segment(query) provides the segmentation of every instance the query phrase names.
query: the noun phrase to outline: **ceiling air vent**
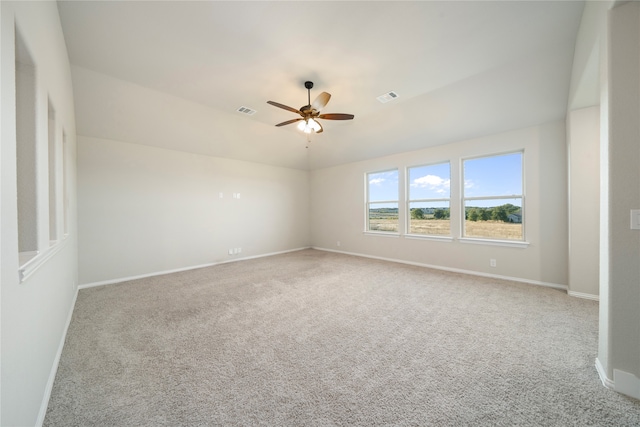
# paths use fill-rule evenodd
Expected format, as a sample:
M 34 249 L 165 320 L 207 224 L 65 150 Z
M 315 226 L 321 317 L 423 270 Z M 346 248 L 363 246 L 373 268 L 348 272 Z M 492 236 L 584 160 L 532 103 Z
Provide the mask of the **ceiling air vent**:
M 399 97 L 399 96 L 396 92 L 392 91 L 389 92 L 384 94 L 377 97 L 376 99 L 382 103 L 385 103 L 390 101 Z
M 251 109 L 247 107 L 242 106 L 237 109 L 238 112 L 249 115 L 252 115 L 256 113 L 256 110 Z

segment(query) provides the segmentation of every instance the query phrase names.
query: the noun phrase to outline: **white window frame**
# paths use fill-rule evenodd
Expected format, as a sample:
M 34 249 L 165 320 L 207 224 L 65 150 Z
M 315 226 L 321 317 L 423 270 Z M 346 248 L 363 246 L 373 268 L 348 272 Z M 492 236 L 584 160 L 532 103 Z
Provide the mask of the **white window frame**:
M 449 191 L 449 198 L 419 199 L 411 199 L 411 194 L 410 169 L 448 164 L 449 166 L 449 181 L 451 184 L 451 163 L 450 159 L 445 161 L 409 166 L 405 167 L 405 182 L 406 192 L 405 203 L 406 207 L 405 232 L 407 237 L 416 238 L 445 239 L 450 241 L 452 237 L 451 216 L 449 218 L 450 224 L 449 235 L 431 234 L 425 234 L 411 233 L 411 213 L 410 209 L 411 203 L 428 202 L 443 202 L 445 201 L 449 203 L 449 211 L 451 214 L 451 191 Z
M 392 168 L 390 169 L 366 172 L 364 175 L 365 191 L 365 227 L 364 234 L 371 234 L 389 236 L 400 236 L 400 187 L 400 173 L 399 168 Z M 397 193 L 398 197 L 396 200 L 370 201 L 370 190 L 369 175 L 384 173 L 386 172 L 396 172 L 398 177 L 398 189 Z M 371 204 L 384 204 L 393 203 L 397 204 L 398 214 L 398 230 L 396 231 L 370 230 L 370 220 L 369 213 Z
M 525 149 L 511 151 L 461 158 L 460 161 L 460 175 L 461 179 L 460 184 L 461 203 L 460 208 L 461 234 L 460 241 L 465 243 L 497 244 L 499 245 L 521 247 L 527 247 L 529 244 L 526 240 L 525 186 Z M 464 172 L 465 161 L 502 156 L 521 153 L 521 181 L 522 185 L 521 194 L 486 196 L 465 197 L 465 184 L 466 178 Z M 522 231 L 522 238 L 518 240 L 512 239 L 503 239 L 487 237 L 470 237 L 466 236 L 466 209 L 468 201 L 497 200 L 521 199 Z

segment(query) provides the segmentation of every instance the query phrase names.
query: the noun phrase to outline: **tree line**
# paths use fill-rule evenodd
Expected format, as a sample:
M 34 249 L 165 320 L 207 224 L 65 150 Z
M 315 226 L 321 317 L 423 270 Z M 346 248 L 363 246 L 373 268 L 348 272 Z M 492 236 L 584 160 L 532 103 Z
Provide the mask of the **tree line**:
M 412 208 L 411 211 L 411 219 L 450 219 L 450 210 L 447 208 L 441 208 L 443 209 L 438 208 L 434 209 L 431 215 L 425 213 L 425 211 L 421 208 Z
M 509 215 L 518 213 L 521 213 L 521 207 L 510 204 L 504 204 L 504 205 L 492 207 L 465 207 L 465 219 L 472 221 L 486 221 L 491 220 L 496 221 L 509 222 Z M 450 219 L 450 210 L 447 208 L 438 208 L 434 209 L 432 214 L 426 214 L 423 208 L 413 208 L 411 211 L 411 219 Z

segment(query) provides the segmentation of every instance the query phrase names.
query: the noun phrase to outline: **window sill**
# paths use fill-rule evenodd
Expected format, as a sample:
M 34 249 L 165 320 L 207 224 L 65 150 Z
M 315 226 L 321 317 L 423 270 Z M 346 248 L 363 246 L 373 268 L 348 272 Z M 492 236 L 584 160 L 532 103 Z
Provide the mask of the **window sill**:
M 523 241 L 496 240 L 489 239 L 472 238 L 460 238 L 459 240 L 461 243 L 472 244 L 488 245 L 497 246 L 511 247 L 522 248 L 527 248 L 530 244 L 529 242 Z
M 407 234 L 403 237 L 407 239 L 420 240 L 430 240 L 434 241 L 453 242 L 454 239 L 450 236 L 429 235 Z
M 27 266 L 30 262 L 38 256 L 39 252 L 40 251 L 29 251 L 27 252 L 20 252 L 19 255 L 19 264 L 21 268 L 23 268 Z
M 42 265 L 60 251 L 68 239 L 59 240 L 51 242 L 52 246 L 41 252 L 37 251 L 31 252 L 24 252 L 19 254 L 19 258 L 20 266 L 18 270 L 19 276 L 19 283 L 22 283 Z
M 363 234 L 366 235 L 376 236 L 385 237 L 399 238 L 400 234 L 399 233 L 391 232 L 384 232 L 368 231 L 364 231 Z

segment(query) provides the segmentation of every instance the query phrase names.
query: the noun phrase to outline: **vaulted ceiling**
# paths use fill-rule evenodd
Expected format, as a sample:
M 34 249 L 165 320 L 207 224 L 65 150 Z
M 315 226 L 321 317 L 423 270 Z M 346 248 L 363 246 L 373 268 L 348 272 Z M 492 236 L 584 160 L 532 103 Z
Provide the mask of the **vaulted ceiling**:
M 90 86 L 75 87 L 78 134 L 123 140 L 182 150 L 303 169 L 313 169 L 458 141 L 564 118 L 566 114 L 574 49 L 584 3 L 576 1 L 473 1 L 381 2 L 303 1 L 297 2 L 143 1 L 137 2 L 59 1 L 59 9 L 75 80 L 94 71 L 203 108 L 205 118 L 217 131 L 228 130 L 216 138 L 194 137 L 192 141 L 163 140 L 162 134 L 153 138 L 135 137 L 146 132 L 150 124 L 132 122 L 130 131 L 114 131 L 119 125 L 108 113 L 97 114 L 103 122 L 99 125 L 85 112 L 106 107 L 90 102 Z M 292 113 L 266 104 L 271 100 L 297 108 L 306 104 L 307 94 L 303 82 L 313 80 L 312 99 L 323 90 L 333 95 L 324 112 L 353 113 L 353 121 L 323 121 L 324 133 L 314 135 L 307 150 L 305 137 L 294 125 L 278 128 L 274 124 L 297 117 Z M 400 97 L 384 104 L 375 97 L 394 90 Z M 258 111 L 249 117 L 236 111 L 241 105 Z M 163 126 L 180 128 L 180 124 L 158 117 Z M 172 120 L 181 121 L 180 115 L 172 114 Z M 203 124 L 202 133 L 211 133 Z

